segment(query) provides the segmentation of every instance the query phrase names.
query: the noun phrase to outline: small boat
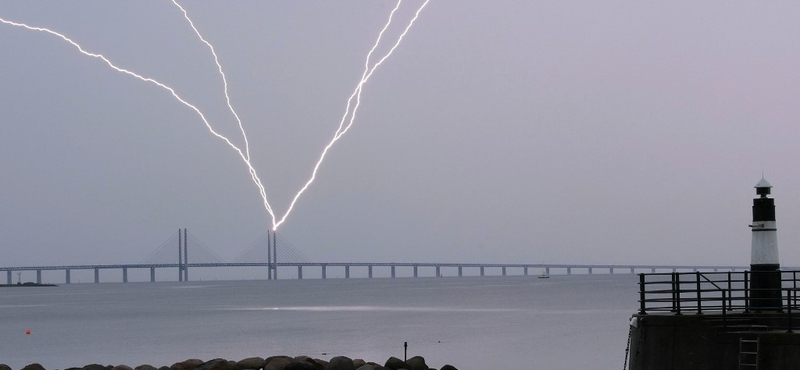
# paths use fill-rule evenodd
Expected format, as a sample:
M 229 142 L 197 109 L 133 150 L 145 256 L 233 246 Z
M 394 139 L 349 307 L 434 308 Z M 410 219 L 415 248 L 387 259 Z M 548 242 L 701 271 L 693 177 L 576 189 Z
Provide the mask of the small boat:
M 537 277 L 541 279 L 547 279 L 551 277 L 547 274 L 543 274 Z

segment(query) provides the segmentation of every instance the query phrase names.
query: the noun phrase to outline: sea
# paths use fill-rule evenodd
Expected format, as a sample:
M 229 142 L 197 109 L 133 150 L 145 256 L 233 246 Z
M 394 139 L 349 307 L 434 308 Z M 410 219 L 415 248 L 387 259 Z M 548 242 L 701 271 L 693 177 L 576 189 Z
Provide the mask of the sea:
M 188 358 L 238 360 L 252 356 L 305 355 L 326 360 L 339 355 L 382 363 L 390 357 L 423 356 L 432 369 L 449 363 L 461 370 L 503 368 L 563 370 L 590 369 L 623 369 L 630 319 L 637 309 L 637 276 L 632 274 L 579 275 L 523 276 L 263 280 L 68 284 L 55 287 L 0 288 L 0 361 L 17 370 L 30 363 L 41 363 L 47 370 L 81 367 L 88 364 L 168 366 Z

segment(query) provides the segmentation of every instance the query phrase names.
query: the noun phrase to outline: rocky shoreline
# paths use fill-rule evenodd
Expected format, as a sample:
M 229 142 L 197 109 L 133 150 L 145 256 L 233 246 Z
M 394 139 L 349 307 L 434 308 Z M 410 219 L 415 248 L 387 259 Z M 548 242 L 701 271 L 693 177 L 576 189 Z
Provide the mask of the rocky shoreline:
M 108 365 L 92 364 L 81 367 L 71 367 L 63 370 L 437 370 L 429 367 L 422 356 L 415 356 L 405 361 L 391 356 L 382 366 L 378 363 L 366 361 L 362 359 L 353 359 L 343 356 L 334 357 L 327 361 L 306 356 L 293 357 L 285 356 L 273 356 L 268 358 L 254 357 L 247 358 L 239 361 L 233 361 L 219 358 L 208 361 L 204 361 L 197 359 L 190 359 L 167 366 L 158 367 L 146 364 L 132 367 L 125 365 Z M 41 364 L 34 363 L 17 370 L 47 370 Z M 439 370 L 458 370 L 450 364 L 442 366 Z M 15 370 L 4 364 L 0 364 L 0 370 Z

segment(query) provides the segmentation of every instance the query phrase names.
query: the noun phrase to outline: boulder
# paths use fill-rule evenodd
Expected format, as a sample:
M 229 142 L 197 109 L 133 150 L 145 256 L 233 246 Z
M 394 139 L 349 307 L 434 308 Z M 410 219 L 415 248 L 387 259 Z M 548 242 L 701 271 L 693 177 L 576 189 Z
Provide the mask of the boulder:
M 353 362 L 356 369 L 357 369 L 359 368 L 368 363 L 365 360 L 361 359 L 354 359 Z
M 112 369 L 110 370 L 133 370 L 130 366 L 124 365 L 119 365 L 112 367 Z
M 173 364 L 170 368 L 172 370 L 192 370 L 196 367 L 203 364 L 205 362 L 204 361 L 197 359 L 187 359 L 187 360 Z M 90 370 L 88 369 L 83 369 L 86 370 Z
M 155 367 L 151 365 L 147 364 L 144 364 L 137 366 L 133 369 L 136 370 L 160 370 Z
M 218 358 L 206 362 L 202 364 L 195 367 L 194 370 L 235 370 L 235 362 L 233 368 L 231 368 L 231 365 L 227 359 Z
M 329 362 L 321 359 L 315 358 L 313 360 L 316 364 L 320 365 L 317 367 L 322 370 L 323 370 L 327 367 L 328 363 Z
M 355 368 L 353 360 L 347 357 L 343 356 L 332 357 L 325 369 L 328 370 L 355 370 Z
M 325 370 L 325 365 L 323 365 L 319 363 L 314 359 L 310 357 L 306 356 L 299 356 L 294 358 L 295 363 L 296 362 L 301 362 L 306 363 L 312 366 L 310 369 L 317 370 Z
M 386 362 L 384 366 L 389 369 L 394 370 L 405 369 L 407 365 L 406 364 L 406 363 L 399 359 L 395 357 L 390 357 Z
M 285 356 L 275 356 L 269 357 L 266 361 L 266 365 L 264 366 L 264 370 L 284 370 L 287 365 L 293 361 L 293 359 L 289 357 Z
M 284 369 L 285 370 L 317 370 L 317 368 L 313 364 L 306 361 L 293 361 L 287 365 Z
M 171 368 L 167 366 L 162 366 L 157 369 L 159 370 L 171 370 Z
M 409 358 L 406 362 L 409 370 L 428 370 L 429 368 L 426 364 L 424 358 L 420 356 L 416 356 Z
M 372 365 L 368 364 L 364 364 L 356 369 L 357 370 L 375 370 L 375 367 Z
M 33 364 L 26 365 L 26 366 L 21 369 L 23 370 L 45 370 L 43 366 L 41 364 L 37 363 L 31 363 Z
M 85 366 L 84 367 L 83 365 L 82 370 L 110 370 L 111 368 L 110 366 L 106 366 L 98 364 L 90 364 Z
M 457 368 L 451 365 L 447 364 L 440 369 L 441 370 L 457 370 Z
M 12 370 L 11 367 L 5 364 L 0 364 L 0 370 Z
M 250 358 L 243 359 L 237 362 L 238 368 L 244 370 L 257 370 L 263 368 L 266 364 L 265 358 L 257 357 L 248 357 Z

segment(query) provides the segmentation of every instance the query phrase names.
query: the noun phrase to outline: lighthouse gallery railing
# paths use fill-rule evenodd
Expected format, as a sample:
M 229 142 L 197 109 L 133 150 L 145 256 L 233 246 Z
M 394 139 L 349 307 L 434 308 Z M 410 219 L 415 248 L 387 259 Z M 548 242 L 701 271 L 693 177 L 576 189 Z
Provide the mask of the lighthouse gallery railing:
M 721 315 L 723 326 L 727 327 L 727 315 L 733 312 L 745 314 L 761 314 L 752 307 L 764 307 L 756 302 L 761 298 L 754 298 L 751 293 L 756 289 L 750 288 L 751 270 L 741 272 L 684 272 L 639 274 L 639 315 L 662 313 L 678 315 L 687 314 L 706 314 Z M 781 313 L 786 316 L 786 326 L 788 331 L 792 331 L 793 316 L 800 312 L 797 299 L 799 271 L 781 271 L 781 281 L 780 296 L 783 297 L 781 306 L 766 311 Z

